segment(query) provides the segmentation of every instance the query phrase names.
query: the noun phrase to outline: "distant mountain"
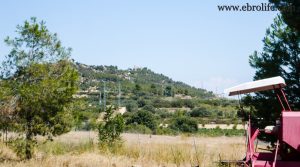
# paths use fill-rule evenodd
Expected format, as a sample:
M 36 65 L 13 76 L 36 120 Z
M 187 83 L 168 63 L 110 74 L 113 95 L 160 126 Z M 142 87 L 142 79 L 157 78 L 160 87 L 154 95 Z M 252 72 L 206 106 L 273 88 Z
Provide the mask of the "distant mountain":
M 162 74 L 156 73 L 147 68 L 130 68 L 126 70 L 122 70 L 115 66 L 103 66 L 87 65 L 76 62 L 75 65 L 79 72 L 81 77 L 80 84 L 80 92 L 81 96 L 87 97 L 93 95 L 100 94 L 100 92 L 104 92 L 104 82 L 105 84 L 105 89 L 108 94 L 111 98 L 118 96 L 119 92 L 119 88 L 123 98 L 141 98 L 168 97 L 191 98 L 197 98 L 206 99 L 215 98 L 215 95 L 211 92 L 204 89 L 196 88 L 182 82 L 174 81 L 170 78 Z

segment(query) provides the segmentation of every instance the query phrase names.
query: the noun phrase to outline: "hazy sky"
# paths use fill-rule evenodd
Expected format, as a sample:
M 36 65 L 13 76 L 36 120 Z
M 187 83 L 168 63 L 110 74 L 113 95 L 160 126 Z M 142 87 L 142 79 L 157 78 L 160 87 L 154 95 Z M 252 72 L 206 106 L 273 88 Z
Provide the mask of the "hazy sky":
M 41 1 L 31 0 L 23 1 L 12 0 L 0 2 L 0 17 L 1 21 L 0 30 L 0 62 L 10 49 L 1 41 L 7 36 L 14 36 L 16 25 L 33 16 L 45 21 L 47 26 L 51 32 L 57 32 L 64 46 L 73 48 L 72 56 L 75 60 L 86 64 L 101 65 L 116 65 L 123 70 L 134 66 L 147 67 L 154 71 L 168 76 L 175 80 L 181 81 L 197 87 L 203 87 L 210 90 L 221 92 L 226 88 L 243 82 L 252 80 L 254 70 L 249 67 L 248 57 L 255 50 L 261 51 L 263 45 L 262 41 L 266 29 L 272 22 L 278 12 L 219 12 L 216 5 L 242 5 L 248 3 L 256 5 L 267 2 L 267 0 L 253 0 L 249 1 L 239 0 L 232 1 L 224 0 L 108 0 L 88 0 L 84 1 L 68 0 L 53 0 Z

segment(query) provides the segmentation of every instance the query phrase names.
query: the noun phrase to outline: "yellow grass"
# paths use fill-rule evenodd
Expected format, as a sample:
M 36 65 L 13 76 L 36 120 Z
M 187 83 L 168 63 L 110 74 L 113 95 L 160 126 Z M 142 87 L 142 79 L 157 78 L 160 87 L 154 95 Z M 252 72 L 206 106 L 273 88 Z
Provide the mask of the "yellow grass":
M 242 159 L 244 155 L 244 142 L 242 137 L 198 137 L 176 136 L 165 136 L 129 134 L 124 134 L 122 135 L 124 142 L 123 146 L 115 148 L 111 151 L 99 150 L 96 141 L 97 137 L 95 133 L 83 132 L 73 132 L 56 138 L 54 142 L 40 145 L 36 151 L 35 156 L 32 160 L 26 161 L 19 161 L 10 149 L 1 144 L 1 161 L 0 166 L 9 167 L 38 167 L 42 166 L 49 167 L 92 167 L 96 166 L 105 167 L 145 167 L 162 166 L 171 167 L 184 166 L 189 167 L 198 165 L 201 167 L 217 166 L 217 161 L 219 160 L 219 156 L 223 159 Z

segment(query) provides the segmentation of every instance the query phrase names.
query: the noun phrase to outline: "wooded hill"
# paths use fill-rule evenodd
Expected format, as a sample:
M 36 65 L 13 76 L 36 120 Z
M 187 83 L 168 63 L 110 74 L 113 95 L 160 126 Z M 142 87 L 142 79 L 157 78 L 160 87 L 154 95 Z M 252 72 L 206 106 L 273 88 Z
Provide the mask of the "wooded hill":
M 106 90 L 109 96 L 115 96 L 119 93 L 118 89 L 120 84 L 121 94 L 122 92 L 122 98 L 133 96 L 147 97 L 170 97 L 179 96 L 183 98 L 191 98 L 195 97 L 197 98 L 208 99 L 215 98 L 215 95 L 211 92 L 206 90 L 193 87 L 182 82 L 174 81 L 170 78 L 162 74 L 155 73 L 149 69 L 145 68 L 136 68 L 124 70 L 118 69 L 118 66 L 97 66 L 91 65 L 91 66 L 79 63 L 76 63 L 76 66 L 81 76 L 81 81 L 80 88 L 82 94 L 88 93 L 86 94 L 102 91 L 103 93 L 104 85 L 104 81 L 106 84 Z
M 103 105 L 126 107 L 127 112 L 124 116 L 125 118 L 131 118 L 138 111 L 143 111 L 148 112 L 155 116 L 158 124 L 170 123 L 173 119 L 174 115 L 180 116 L 193 117 L 199 124 L 204 123 L 216 122 L 217 123 L 230 123 L 237 122 L 237 101 L 218 97 L 212 92 L 202 89 L 196 88 L 182 82 L 175 81 L 168 77 L 162 74 L 158 74 L 146 68 L 130 68 L 126 70 L 122 70 L 115 66 L 102 66 L 87 65 L 79 63 L 74 63 L 80 74 L 80 90 L 76 96 L 79 101 L 83 101 L 88 108 L 85 107 L 80 110 L 75 110 L 79 112 L 78 123 L 96 121 L 90 118 L 96 118 L 97 111 L 103 111 Z M 80 128 L 90 128 L 88 127 L 77 127 Z

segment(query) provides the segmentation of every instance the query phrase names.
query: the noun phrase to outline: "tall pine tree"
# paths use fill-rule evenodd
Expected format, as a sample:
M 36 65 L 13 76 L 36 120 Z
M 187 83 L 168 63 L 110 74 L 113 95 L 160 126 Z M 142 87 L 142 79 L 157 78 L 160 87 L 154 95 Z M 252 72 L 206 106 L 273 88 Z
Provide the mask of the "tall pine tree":
M 263 79 L 276 76 L 282 76 L 285 80 L 287 85 L 284 89 L 287 95 L 288 100 L 291 105 L 292 109 L 296 110 L 300 110 L 300 42 L 296 31 L 285 24 L 281 16 L 278 16 L 274 19 L 274 23 L 267 29 L 266 34 L 263 40 L 264 45 L 263 50 L 260 54 L 256 51 L 250 56 L 249 61 L 250 65 L 256 70 L 254 80 Z M 274 125 L 276 120 L 279 116 L 281 111 L 281 107 L 278 101 L 277 101 L 275 93 L 271 91 L 266 91 L 264 92 L 255 93 L 255 96 L 248 96 L 244 98 L 244 103 L 249 106 L 251 106 L 252 114 L 254 121 L 258 126 L 258 127 L 263 128 L 267 125 Z
M 68 105 L 72 102 L 73 96 L 77 89 L 78 72 L 73 67 L 69 59 L 70 55 L 70 49 L 64 48 L 61 44 L 56 35 L 49 32 L 44 22 L 37 22 L 36 18 L 31 18 L 30 22 L 25 20 L 24 25 L 17 26 L 17 37 L 13 38 L 8 38 L 4 41 L 12 49 L 2 64 L 1 69 L 1 76 L 2 82 L 0 91 L 7 91 L 0 94 L 7 96 L 14 97 L 16 106 L 14 112 L 14 123 L 18 125 L 18 131 L 25 135 L 25 141 L 24 152 L 27 159 L 31 159 L 35 142 L 36 144 L 35 135 L 41 135 L 50 137 L 69 131 L 71 126 L 71 114 Z M 6 99 L 3 95 L 0 101 Z
M 298 37 L 300 34 L 300 1 L 298 0 L 268 0 L 272 3 L 279 9 L 283 17 L 283 20 L 292 28 L 298 32 Z

